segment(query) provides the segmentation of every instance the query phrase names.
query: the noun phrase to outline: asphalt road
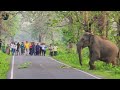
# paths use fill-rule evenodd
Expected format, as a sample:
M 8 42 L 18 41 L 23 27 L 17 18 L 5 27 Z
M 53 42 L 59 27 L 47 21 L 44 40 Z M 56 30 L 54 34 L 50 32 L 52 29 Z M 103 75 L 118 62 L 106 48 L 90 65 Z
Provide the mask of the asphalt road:
M 73 68 L 67 66 L 49 57 L 41 56 L 14 56 L 11 62 L 11 69 L 8 74 L 7 78 L 10 79 L 100 79 L 100 78 L 85 72 L 80 70 L 77 70 Z M 27 68 L 23 68 L 19 69 L 19 66 L 24 63 L 26 63 L 27 62 L 31 62 Z

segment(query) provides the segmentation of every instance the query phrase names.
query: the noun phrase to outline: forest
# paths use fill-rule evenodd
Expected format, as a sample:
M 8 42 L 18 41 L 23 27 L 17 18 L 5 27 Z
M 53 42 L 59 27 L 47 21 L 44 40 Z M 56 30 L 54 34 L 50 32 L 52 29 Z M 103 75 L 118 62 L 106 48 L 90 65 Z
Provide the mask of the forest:
M 96 35 L 102 36 L 117 45 L 120 51 L 120 12 L 118 11 L 0 11 L 0 39 L 1 39 L 3 44 L 1 44 L 6 46 L 6 45 L 10 43 L 12 41 L 20 41 L 18 42 L 27 41 L 43 42 L 47 44 L 47 45 L 52 44 L 57 44 L 58 48 L 58 55 L 53 57 L 57 60 L 67 64 L 73 67 L 105 78 L 109 78 L 116 79 L 120 78 L 120 65 L 113 67 L 112 64 L 107 64 L 101 61 L 99 61 L 95 62 L 96 68 L 95 70 L 89 70 L 89 52 L 88 47 L 84 48 L 82 51 L 83 64 L 82 67 L 79 63 L 79 59 L 76 47 L 76 45 L 80 39 L 80 38 L 84 33 L 85 32 L 90 32 Z M 1 55 L 4 54 L 0 51 L 0 67 L 4 68 L 2 69 L 0 71 L 0 77 L 3 78 L 5 77 L 5 73 L 9 70 L 10 62 L 9 60 L 6 61 L 6 59 L 10 59 L 10 56 L 6 55 Z M 1 60 L 1 58 L 3 59 L 4 57 L 5 61 Z M 8 65 L 6 66 L 4 67 L 4 65 Z

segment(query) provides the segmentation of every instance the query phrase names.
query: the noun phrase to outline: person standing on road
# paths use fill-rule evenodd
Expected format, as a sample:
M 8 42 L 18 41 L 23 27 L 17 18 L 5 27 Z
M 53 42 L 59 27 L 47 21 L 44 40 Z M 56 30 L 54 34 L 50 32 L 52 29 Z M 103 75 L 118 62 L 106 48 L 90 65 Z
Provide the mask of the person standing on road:
M 41 47 L 42 49 L 42 56 L 45 56 L 46 52 L 46 48 L 47 48 L 45 44 L 46 43 L 42 43 Z
M 40 47 L 39 43 L 37 43 L 36 48 L 36 55 L 39 55 Z
M 53 56 L 53 47 L 51 43 L 49 47 L 50 52 L 50 56 Z
M 8 43 L 6 49 L 6 54 L 10 55 L 10 47 Z
M 25 46 L 25 51 L 26 55 L 29 55 L 29 45 L 28 41 L 26 41 Z
M 36 53 L 36 47 L 35 42 L 33 42 L 32 47 L 32 55 L 34 55 L 35 57 Z
M 25 52 L 25 47 L 23 41 L 20 46 L 21 50 L 21 54 L 22 56 Z
M 16 56 L 17 54 L 17 43 L 14 43 L 14 52 Z
M 31 42 L 29 48 L 29 54 L 32 55 L 32 48 L 33 42 Z
M 1 48 L 3 53 L 6 53 L 6 48 L 5 43 L 3 43 Z
M 10 46 L 12 55 L 14 55 L 15 51 L 14 46 L 14 41 L 13 43 L 12 41 Z
M 43 43 L 40 43 L 40 57 L 42 53 L 42 49 L 41 44 Z
M 0 38 L 0 49 L 1 51 L 2 44 L 2 40 Z
M 57 50 L 58 48 L 56 44 L 55 44 L 53 48 L 54 57 L 55 56 L 57 55 Z
M 17 50 L 17 55 L 20 55 L 20 45 L 18 41 L 17 45 L 17 49 L 16 52 Z

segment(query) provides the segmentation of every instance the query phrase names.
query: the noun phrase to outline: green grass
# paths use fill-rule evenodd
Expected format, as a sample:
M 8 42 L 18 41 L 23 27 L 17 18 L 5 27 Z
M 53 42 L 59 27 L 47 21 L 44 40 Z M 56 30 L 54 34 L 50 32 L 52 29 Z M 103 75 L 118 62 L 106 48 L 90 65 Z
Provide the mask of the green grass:
M 107 64 L 101 61 L 97 61 L 95 62 L 96 70 L 89 70 L 89 63 L 88 65 L 89 59 L 89 53 L 88 48 L 83 49 L 82 52 L 82 61 L 83 65 L 81 67 L 79 63 L 78 55 L 74 49 L 72 52 L 73 53 L 67 53 L 67 50 L 63 47 L 59 47 L 58 54 L 59 55 L 52 57 L 55 58 L 57 60 L 58 60 L 71 66 L 75 68 L 77 68 L 81 70 L 83 70 L 90 73 L 105 79 L 120 79 L 120 67 L 116 66 L 117 67 L 114 67 L 110 64 L 107 65 Z
M 10 68 L 10 58 L 12 58 L 8 55 L 4 53 L 3 54 L 0 50 L 0 79 L 6 79 L 7 78 L 7 74 Z

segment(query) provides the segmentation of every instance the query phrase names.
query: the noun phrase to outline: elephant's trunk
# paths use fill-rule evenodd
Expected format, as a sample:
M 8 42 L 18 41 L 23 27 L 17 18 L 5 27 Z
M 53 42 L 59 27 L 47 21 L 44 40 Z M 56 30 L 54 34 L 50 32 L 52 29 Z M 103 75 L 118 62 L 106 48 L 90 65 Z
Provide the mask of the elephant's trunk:
M 82 65 L 82 61 L 81 52 L 82 48 L 81 46 L 78 50 L 79 60 L 81 67 Z

